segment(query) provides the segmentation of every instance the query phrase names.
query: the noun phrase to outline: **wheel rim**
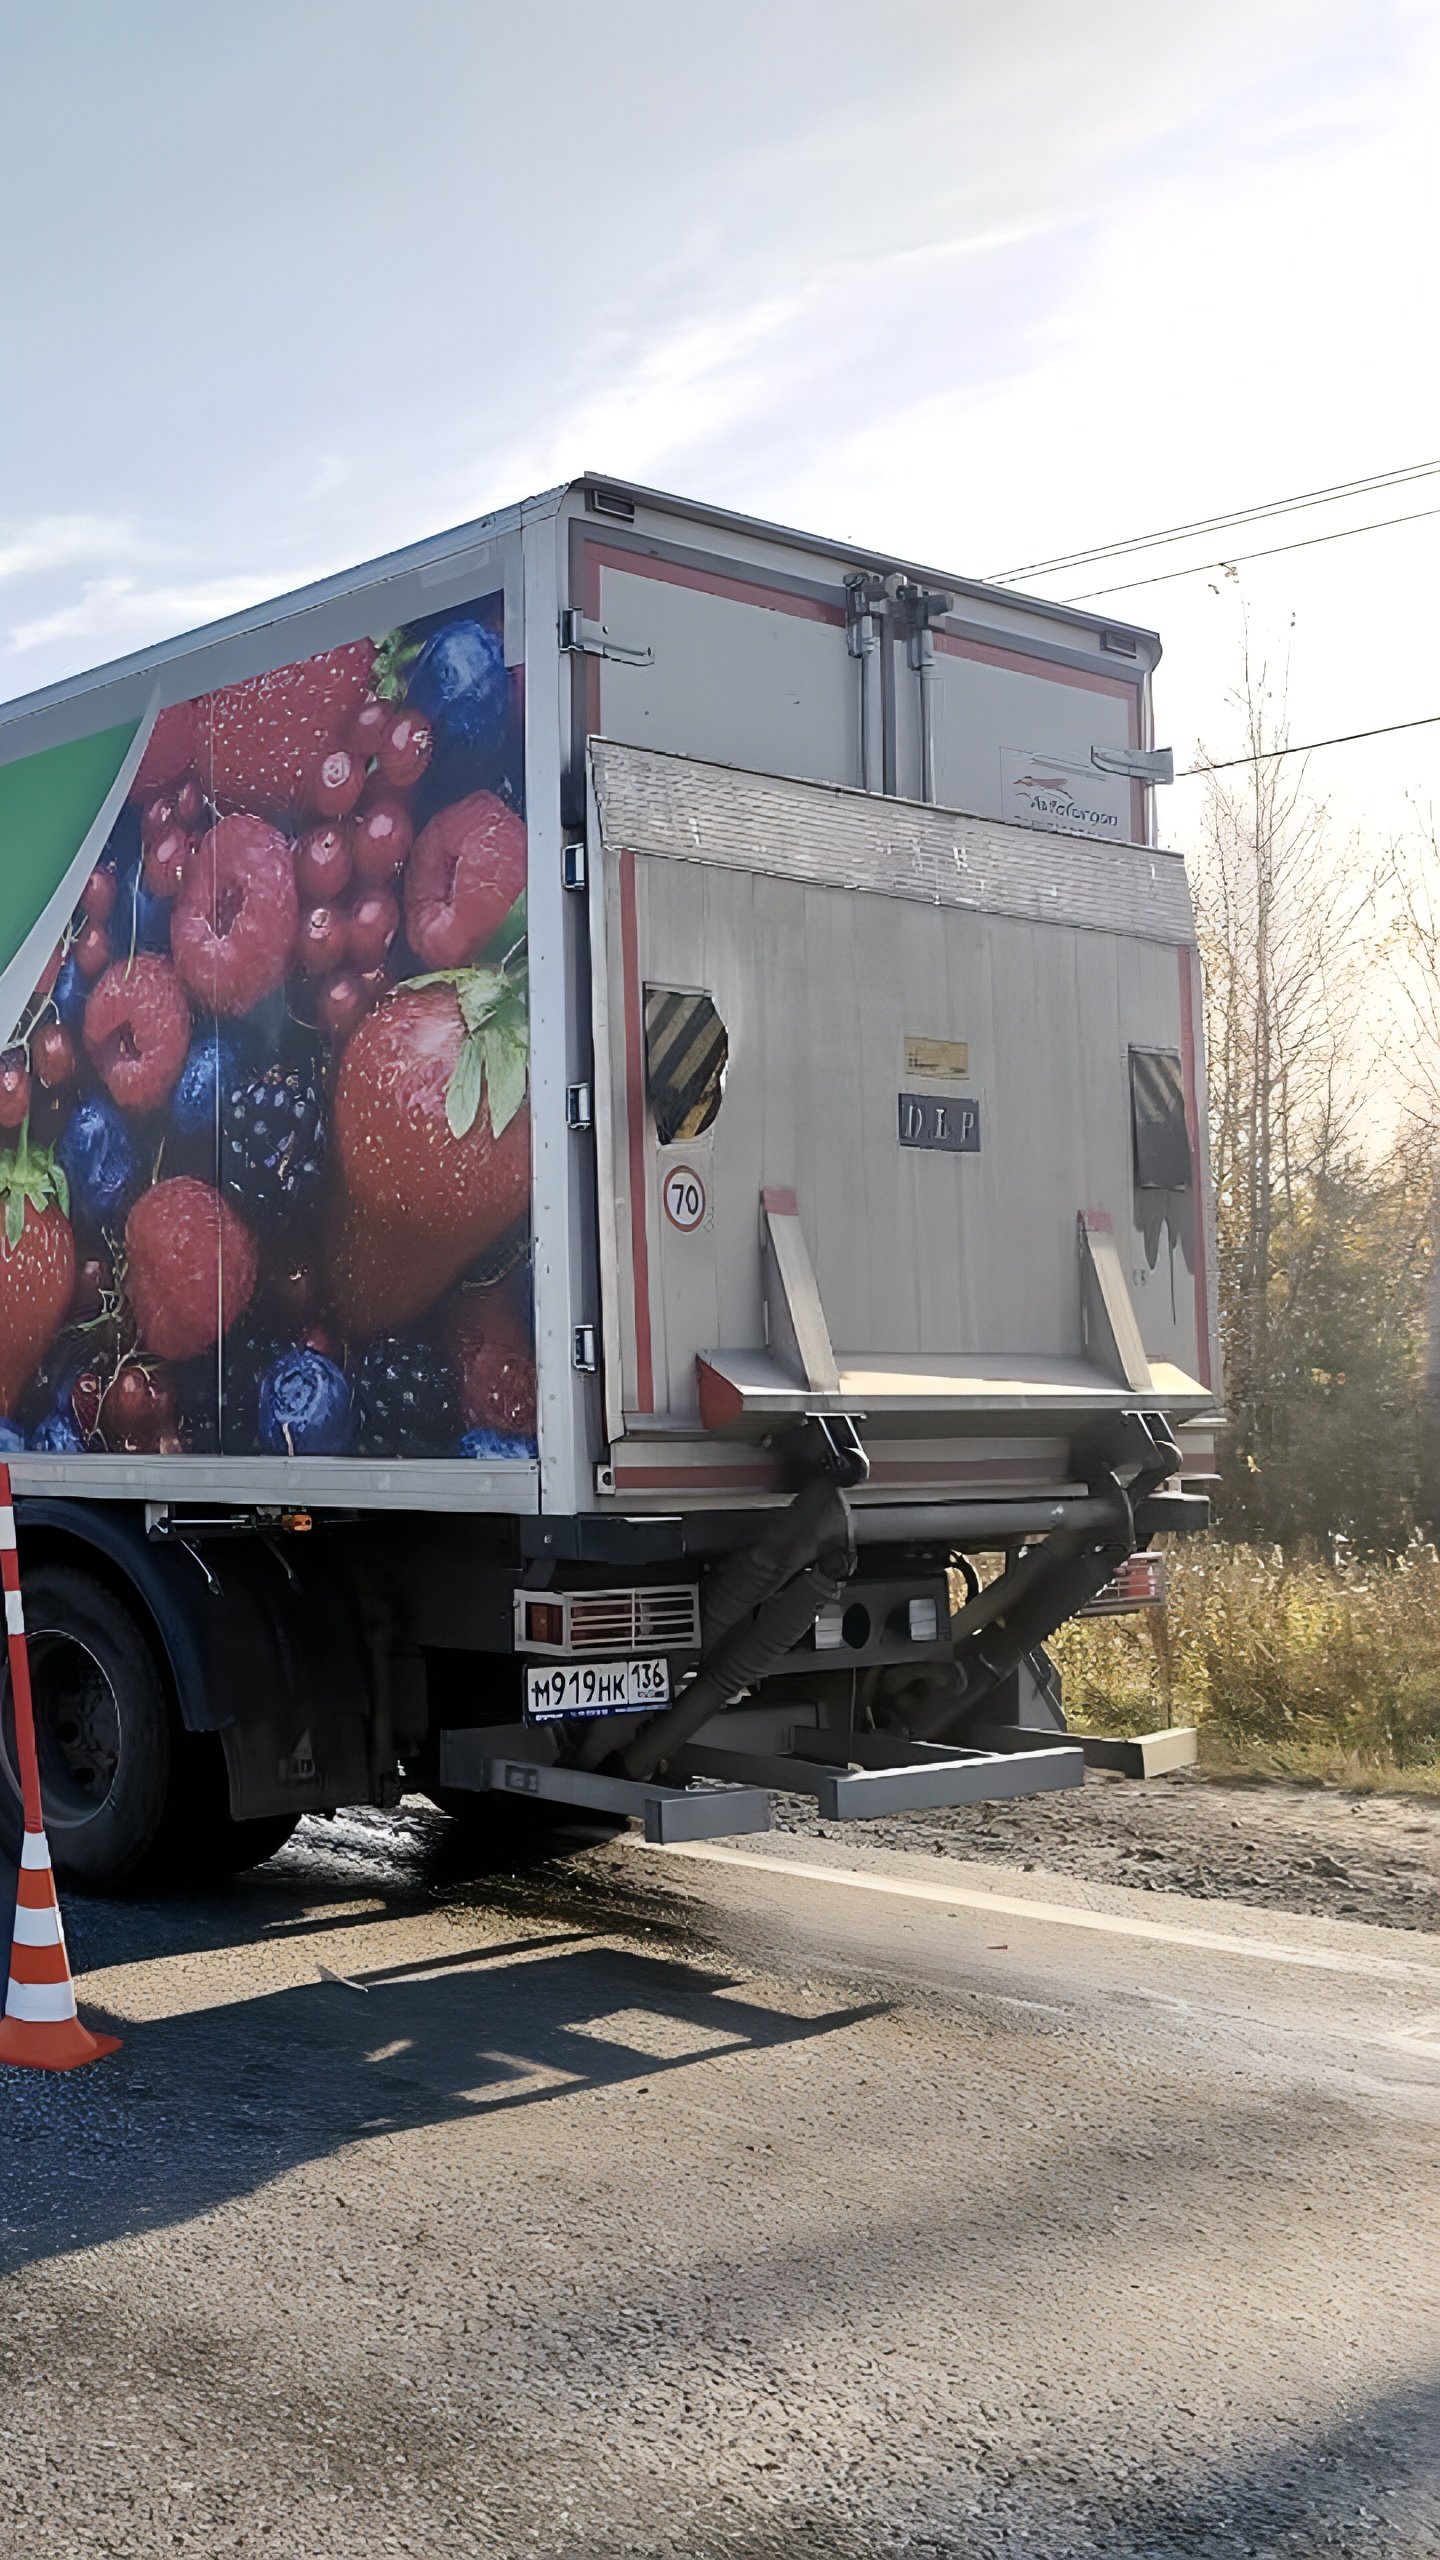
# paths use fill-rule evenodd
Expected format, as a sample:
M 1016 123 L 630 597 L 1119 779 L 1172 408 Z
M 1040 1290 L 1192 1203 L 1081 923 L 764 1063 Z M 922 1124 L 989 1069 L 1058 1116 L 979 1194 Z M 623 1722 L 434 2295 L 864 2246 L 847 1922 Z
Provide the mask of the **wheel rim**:
M 79 1638 L 65 1631 L 41 1629 L 30 1633 L 28 1641 L 42 1791 L 47 1825 L 62 1830 L 91 1822 L 109 1801 L 118 1773 L 121 1743 L 121 1716 L 113 1683 L 97 1657 Z M 17 1799 L 20 1791 L 15 1742 L 13 1697 L 7 1677 L 0 1745 L 6 1780 Z

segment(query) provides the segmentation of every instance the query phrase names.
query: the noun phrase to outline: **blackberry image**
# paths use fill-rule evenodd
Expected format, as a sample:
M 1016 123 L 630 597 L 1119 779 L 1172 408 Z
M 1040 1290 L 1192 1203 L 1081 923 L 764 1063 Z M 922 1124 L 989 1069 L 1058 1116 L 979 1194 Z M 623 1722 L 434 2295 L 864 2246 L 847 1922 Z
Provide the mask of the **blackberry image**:
M 284 1067 L 277 1063 L 231 1084 L 224 1098 L 220 1159 L 221 1188 L 255 1225 L 272 1228 L 298 1223 L 316 1205 L 324 1177 L 328 1139 L 327 1119 L 315 1072 L 303 1066 Z
M 453 1455 L 460 1431 L 459 1407 L 451 1369 L 433 1345 L 419 1336 L 396 1334 L 377 1337 L 365 1353 L 358 1379 L 359 1447 L 363 1456 L 396 1456 Z

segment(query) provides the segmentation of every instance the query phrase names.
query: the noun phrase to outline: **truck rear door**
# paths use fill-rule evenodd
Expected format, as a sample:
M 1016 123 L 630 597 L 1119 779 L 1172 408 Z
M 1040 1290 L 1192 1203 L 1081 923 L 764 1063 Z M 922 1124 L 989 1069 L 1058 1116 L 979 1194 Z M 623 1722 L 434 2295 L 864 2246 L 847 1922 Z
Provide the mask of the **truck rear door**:
M 955 1482 L 955 1436 L 972 1444 L 969 1467 L 988 1481 L 1050 1475 L 1093 1419 L 1148 1399 L 1177 1420 L 1210 1404 L 1193 931 L 1180 860 L 596 739 L 590 746 L 599 1140 L 608 1425 L 613 1440 L 725 1433 L 757 1442 L 808 1410 L 864 1412 L 903 1482 Z M 1124 1304 L 1106 1306 L 1117 1271 Z

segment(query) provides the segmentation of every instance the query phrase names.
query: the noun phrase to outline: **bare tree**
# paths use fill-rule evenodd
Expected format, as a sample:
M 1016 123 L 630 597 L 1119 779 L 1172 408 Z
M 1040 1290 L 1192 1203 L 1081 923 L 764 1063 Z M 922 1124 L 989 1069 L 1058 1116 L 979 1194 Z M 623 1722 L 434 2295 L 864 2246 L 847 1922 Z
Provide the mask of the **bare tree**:
M 1391 944 L 1400 1014 L 1406 1033 L 1401 1064 L 1402 1081 L 1419 1141 L 1427 1144 L 1431 1165 L 1427 1345 L 1420 1434 L 1420 1514 L 1433 1537 L 1440 1529 L 1440 836 L 1433 810 L 1418 813 L 1413 838 L 1394 848 L 1390 877 L 1396 901 L 1396 927 Z
M 1307 1236 L 1317 1233 L 1313 1218 L 1297 1219 L 1296 1208 L 1350 1160 L 1355 1016 L 1359 999 L 1364 928 L 1376 897 L 1377 877 L 1358 861 L 1331 858 L 1324 807 L 1308 793 L 1303 761 L 1281 754 L 1289 743 L 1284 678 L 1274 687 L 1265 664 L 1254 657 L 1247 631 L 1237 706 L 1245 740 L 1245 764 L 1210 777 L 1201 854 L 1195 869 L 1198 927 L 1204 968 L 1222 1330 L 1228 1402 L 1240 1465 L 1254 1467 L 1263 1456 L 1276 1369 L 1274 1339 L 1306 1284 Z M 1277 1225 L 1288 1235 L 1283 1267 L 1277 1259 Z

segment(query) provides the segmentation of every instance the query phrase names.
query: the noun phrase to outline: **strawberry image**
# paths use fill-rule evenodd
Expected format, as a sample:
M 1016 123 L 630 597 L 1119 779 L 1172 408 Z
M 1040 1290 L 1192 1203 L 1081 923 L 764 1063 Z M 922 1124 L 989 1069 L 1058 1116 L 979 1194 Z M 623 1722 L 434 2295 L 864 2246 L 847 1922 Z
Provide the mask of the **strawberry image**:
M 297 935 L 299 911 L 292 850 L 284 837 L 261 817 L 237 813 L 220 819 L 188 858 L 173 911 L 170 941 L 179 978 L 199 1003 L 223 1017 L 240 1016 L 282 985 L 288 970 Z
M 143 1347 L 165 1360 L 186 1361 L 210 1349 L 248 1305 L 256 1285 L 258 1255 L 251 1232 L 227 1201 L 208 1184 L 183 1175 L 163 1181 L 144 1193 L 130 1213 L 125 1226 L 126 1288 Z
M 195 765 L 212 800 L 274 819 L 321 804 L 314 797 L 325 761 L 344 747 L 354 718 L 368 691 L 376 654 L 373 642 L 361 641 L 296 662 L 201 698 L 195 703 Z M 358 796 L 364 763 L 359 763 L 354 787 Z
M 139 1113 L 157 1108 L 167 1100 L 182 1072 L 190 1042 L 191 1016 L 185 993 L 171 964 L 156 954 L 140 951 L 131 959 L 110 965 L 91 992 L 84 1010 L 84 1044 L 96 1071 L 116 1105 Z
M 147 801 L 163 787 L 177 781 L 195 761 L 197 704 L 187 700 L 160 711 L 147 741 L 127 795 L 130 802 Z
M 529 1177 L 528 1056 L 523 978 L 500 969 L 481 969 L 403 984 L 356 1028 L 343 1054 L 336 1086 L 333 1125 L 343 1187 L 329 1258 L 331 1300 L 342 1331 L 360 1339 L 412 1323 L 438 1299 L 466 1266 L 525 1212 Z
M 461 969 L 492 941 L 526 887 L 527 839 L 525 823 L 494 794 L 481 790 L 438 811 L 421 831 L 409 860 L 404 883 L 406 932 L 417 957 L 431 970 Z
M 65 1175 L 49 1150 L 31 1147 L 25 1130 L 15 1148 L 0 1155 L 0 1355 L 0 1411 L 9 1413 L 45 1357 L 67 1317 L 75 1285 L 76 1260 Z

